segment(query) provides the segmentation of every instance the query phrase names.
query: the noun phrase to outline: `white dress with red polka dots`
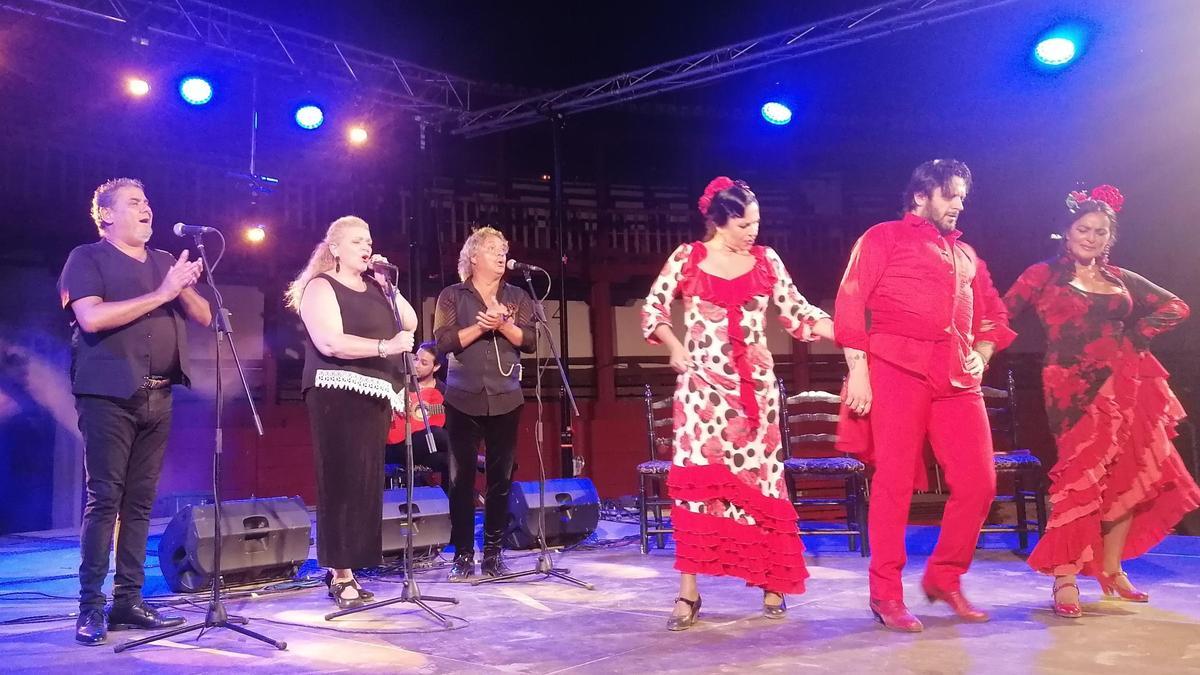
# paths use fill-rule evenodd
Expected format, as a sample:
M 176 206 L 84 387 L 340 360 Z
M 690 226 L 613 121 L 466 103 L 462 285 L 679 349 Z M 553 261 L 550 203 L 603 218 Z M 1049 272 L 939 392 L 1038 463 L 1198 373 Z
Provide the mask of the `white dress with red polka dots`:
M 753 247 L 756 264 L 750 271 L 734 279 L 718 278 L 699 269 L 708 249 L 698 242 L 677 247 L 653 285 L 642 310 L 642 329 L 647 340 L 656 344 L 653 331 L 659 324 L 671 325 L 670 306 L 676 296 L 685 301 L 684 344 L 695 366 L 678 377 L 674 400 L 674 457 L 667 487 L 677 506 L 671 511 L 676 543 L 676 567 L 680 572 L 736 576 L 753 586 L 780 593 L 802 593 L 807 575 L 794 510 L 787 497 L 779 422 L 779 401 L 772 355 L 767 347 L 765 329 L 766 311 L 772 300 L 780 310 L 783 327 L 798 340 L 813 341 L 812 326 L 827 315 L 800 295 L 778 255 L 770 247 Z

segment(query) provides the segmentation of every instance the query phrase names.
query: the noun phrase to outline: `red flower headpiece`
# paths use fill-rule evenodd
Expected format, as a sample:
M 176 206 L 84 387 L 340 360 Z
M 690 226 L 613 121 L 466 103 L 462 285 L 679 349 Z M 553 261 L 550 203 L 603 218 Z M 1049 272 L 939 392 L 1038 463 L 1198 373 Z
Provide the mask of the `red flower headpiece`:
M 697 203 L 698 208 L 702 216 L 706 216 L 709 208 L 715 195 L 719 192 L 734 186 L 736 182 L 725 176 L 719 176 L 710 181 Z
M 1093 188 L 1090 195 L 1084 191 L 1071 191 L 1065 201 L 1069 209 L 1073 214 L 1084 201 L 1097 201 L 1107 204 L 1115 212 L 1120 212 L 1125 199 L 1119 189 L 1111 185 L 1105 184 Z

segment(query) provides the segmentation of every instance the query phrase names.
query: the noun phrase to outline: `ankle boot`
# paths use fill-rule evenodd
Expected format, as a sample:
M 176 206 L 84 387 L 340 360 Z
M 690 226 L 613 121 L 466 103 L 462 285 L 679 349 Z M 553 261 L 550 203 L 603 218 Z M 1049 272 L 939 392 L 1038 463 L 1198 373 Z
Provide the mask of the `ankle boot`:
M 492 577 L 507 575 L 511 572 L 502 557 L 502 548 L 498 545 L 485 545 L 483 552 L 483 560 L 481 564 L 481 575 Z

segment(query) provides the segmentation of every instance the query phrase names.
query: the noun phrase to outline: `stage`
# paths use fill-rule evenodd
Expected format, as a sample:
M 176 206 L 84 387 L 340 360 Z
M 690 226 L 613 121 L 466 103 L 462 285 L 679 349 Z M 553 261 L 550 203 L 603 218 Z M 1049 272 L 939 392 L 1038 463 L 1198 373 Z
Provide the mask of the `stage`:
M 3 672 L 72 673 L 146 672 L 209 673 L 251 669 L 256 673 L 397 672 L 446 673 L 516 672 L 523 673 L 732 673 L 736 672 L 951 673 L 1034 672 L 1041 673 L 1200 672 L 1200 538 L 1172 537 L 1147 556 L 1126 565 L 1131 577 L 1153 596 L 1148 606 L 1102 599 L 1094 580 L 1082 580 L 1085 617 L 1078 620 L 1058 619 L 1048 608 L 1049 580 L 1033 574 L 1008 547 L 1016 542 L 992 534 L 964 583 L 970 598 L 993 614 L 991 623 L 971 625 L 954 620 L 944 605 L 928 605 L 918 591 L 920 573 L 937 528 L 910 527 L 907 600 L 927 628 L 921 635 L 890 634 L 873 621 L 867 609 L 866 561 L 837 537 L 807 538 L 810 583 L 807 594 L 789 597 L 788 618 L 775 622 L 760 616 L 761 594 L 734 580 L 701 578 L 704 605 L 698 626 L 675 634 L 664 629 L 676 586 L 670 548 L 644 556 L 637 550 L 635 525 L 603 521 L 596 541 L 556 557 L 556 562 L 597 587 L 592 592 L 552 580 L 477 587 L 444 582 L 444 568 L 420 572 L 423 593 L 458 596 L 460 605 L 444 607 L 455 618 L 453 630 L 445 631 L 405 604 L 327 622 L 322 617 L 334 608 L 321 585 L 229 600 L 228 610 L 251 618 L 250 628 L 288 642 L 284 652 L 221 630 L 114 654 L 111 646 L 143 633 L 110 633 L 108 645 L 88 648 L 73 643 L 74 618 L 14 624 L 17 617 L 62 615 L 76 610 L 78 550 L 74 532 L 65 530 L 0 537 L 0 652 Z M 146 595 L 169 593 L 152 556 L 148 558 Z M 363 580 L 382 597 L 401 590 L 395 576 Z M 533 557 L 516 551 L 507 558 L 515 570 L 532 566 Z M 184 604 L 171 611 L 199 621 L 201 609 Z M 320 576 L 311 559 L 301 575 Z

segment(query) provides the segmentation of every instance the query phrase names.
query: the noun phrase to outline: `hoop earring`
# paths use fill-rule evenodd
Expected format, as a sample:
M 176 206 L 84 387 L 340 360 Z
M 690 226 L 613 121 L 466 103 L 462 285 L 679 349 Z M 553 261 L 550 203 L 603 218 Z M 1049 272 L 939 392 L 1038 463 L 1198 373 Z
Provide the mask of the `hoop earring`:
M 340 256 L 335 256 L 335 273 L 340 273 Z

